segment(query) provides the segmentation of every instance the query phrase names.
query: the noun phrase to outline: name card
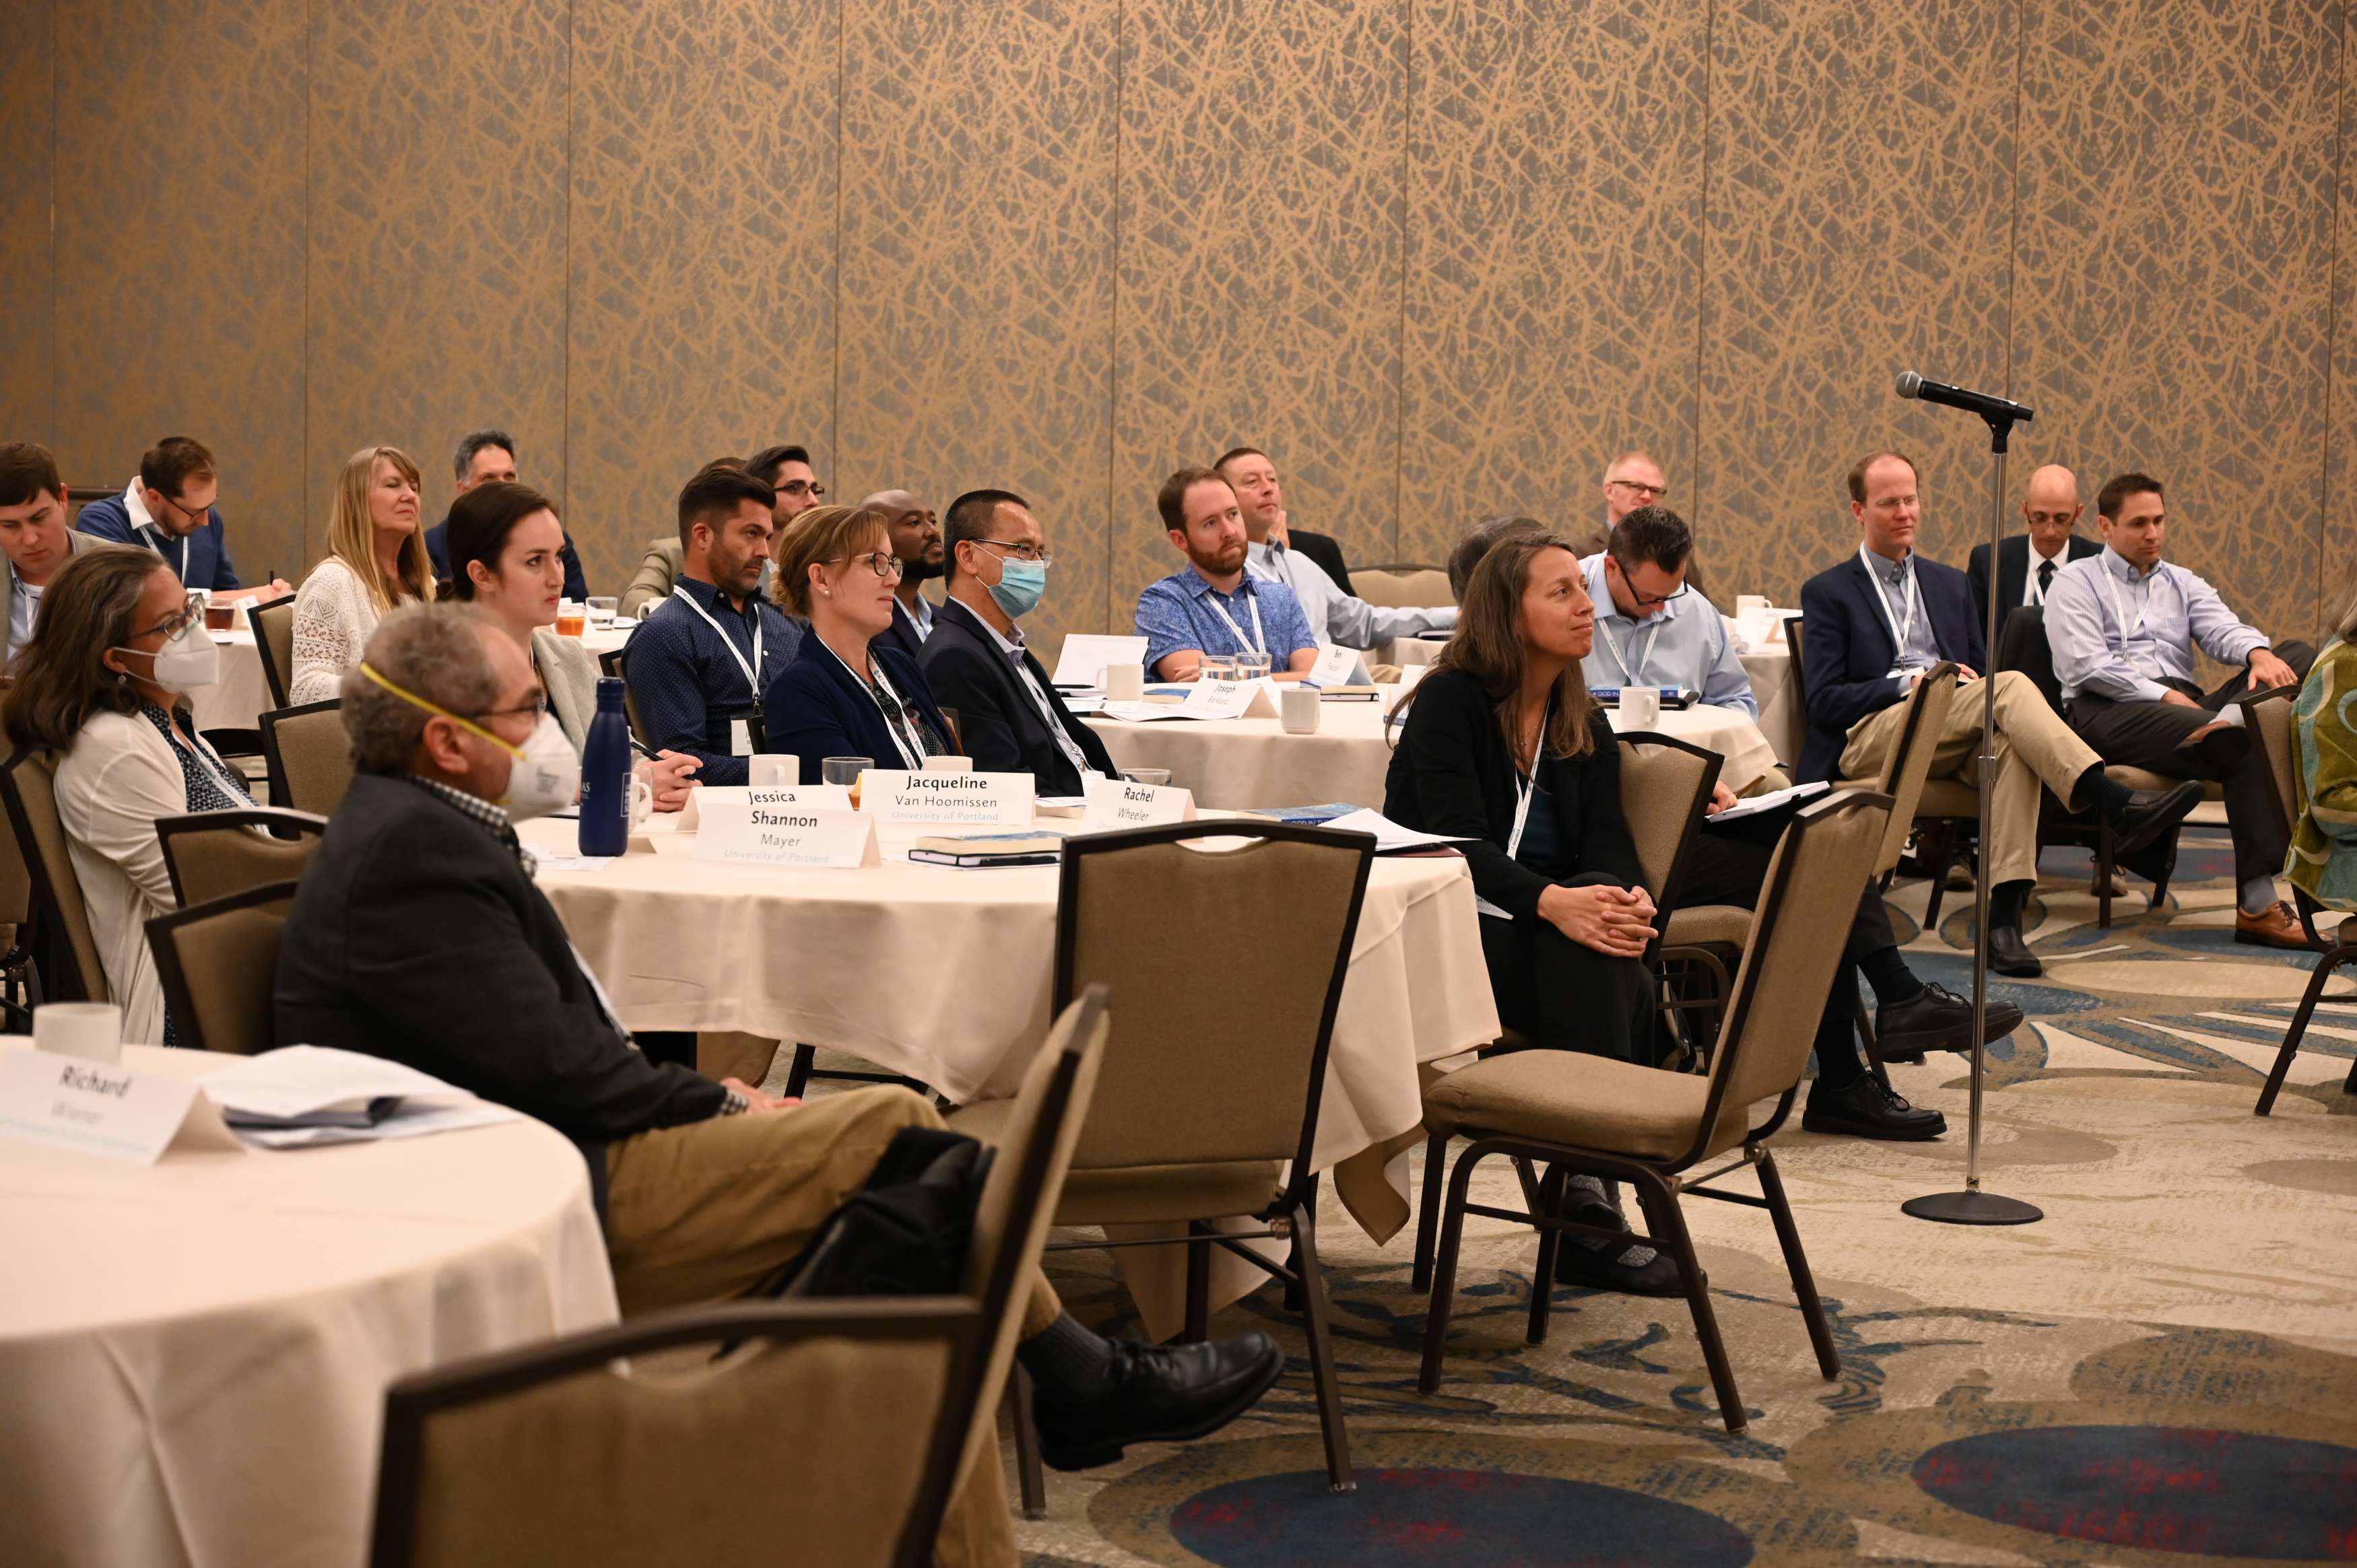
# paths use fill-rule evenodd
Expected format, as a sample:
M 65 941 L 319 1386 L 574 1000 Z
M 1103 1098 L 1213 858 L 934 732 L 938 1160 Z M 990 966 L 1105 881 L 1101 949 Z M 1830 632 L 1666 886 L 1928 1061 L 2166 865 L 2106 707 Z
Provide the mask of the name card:
M 152 1165 L 168 1145 L 200 1150 L 239 1151 L 242 1148 L 197 1080 L 146 1074 L 37 1050 L 0 1050 L 0 1133 L 50 1146 L 143 1165 Z
M 689 791 L 687 802 L 678 814 L 675 832 L 695 833 L 707 811 L 716 805 L 737 806 L 755 803 L 771 807 L 799 806 L 816 809 L 848 811 L 853 809 L 848 789 L 842 785 L 768 785 L 714 787 L 698 786 Z
M 1080 832 L 1086 832 L 1149 826 L 1195 820 L 1197 813 L 1189 789 L 1145 785 L 1087 774 L 1087 804 Z
M 1404 699 L 1410 694 L 1430 669 L 1430 665 L 1409 665 L 1402 668 L 1399 682 L 1378 688 L 1384 711 L 1387 714 Z
M 1276 717 L 1277 714 L 1273 682 L 1264 678 L 1247 682 L 1200 681 L 1193 685 L 1178 709 L 1178 717 L 1203 720 L 1223 720 L 1248 717 Z
M 880 865 L 873 816 L 847 809 L 788 802 L 725 800 L 706 802 L 702 827 L 695 836 L 694 858 L 713 862 L 806 868 L 856 868 Z
M 1370 682 L 1371 679 L 1365 672 L 1360 653 L 1356 650 L 1335 644 L 1322 650 L 1317 661 L 1304 679 L 1304 683 L 1322 688 Z
M 860 811 L 884 822 L 947 825 L 1029 828 L 1034 819 L 1035 779 L 1028 773 L 937 773 L 869 769 L 862 775 Z
M 1148 642 L 1146 637 L 1132 635 L 1069 634 L 1063 640 L 1051 683 L 1060 686 L 1095 687 L 1103 685 L 1108 665 L 1143 664 Z

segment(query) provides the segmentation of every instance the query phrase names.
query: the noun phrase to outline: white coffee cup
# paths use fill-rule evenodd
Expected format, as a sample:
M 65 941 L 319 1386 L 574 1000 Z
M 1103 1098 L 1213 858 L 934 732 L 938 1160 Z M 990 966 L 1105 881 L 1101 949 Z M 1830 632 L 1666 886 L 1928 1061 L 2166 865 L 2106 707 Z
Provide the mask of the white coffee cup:
M 1143 663 L 1109 664 L 1104 670 L 1103 683 L 1108 701 L 1141 701 L 1144 695 L 1145 673 Z
M 1647 686 L 1622 687 L 1619 701 L 1620 710 L 1623 717 L 1622 728 L 1647 731 L 1657 728 L 1660 714 L 1660 693 L 1658 688 Z
M 122 1050 L 122 1010 L 117 1004 L 94 1003 L 56 1003 L 34 1008 L 32 1035 L 38 1050 L 112 1066 L 120 1064 Z
M 652 789 L 647 780 L 633 777 L 630 800 L 630 831 L 634 832 L 642 827 L 652 813 Z
M 799 783 L 799 761 L 795 757 L 772 754 L 758 754 L 748 758 L 748 782 L 754 786 L 793 786 Z
M 920 771 L 933 774 L 958 774 L 970 773 L 973 769 L 972 758 L 962 755 L 928 755 Z
M 1318 729 L 1323 701 L 1318 691 L 1296 684 L 1288 684 L 1281 691 L 1280 710 L 1282 728 L 1288 734 L 1313 734 Z

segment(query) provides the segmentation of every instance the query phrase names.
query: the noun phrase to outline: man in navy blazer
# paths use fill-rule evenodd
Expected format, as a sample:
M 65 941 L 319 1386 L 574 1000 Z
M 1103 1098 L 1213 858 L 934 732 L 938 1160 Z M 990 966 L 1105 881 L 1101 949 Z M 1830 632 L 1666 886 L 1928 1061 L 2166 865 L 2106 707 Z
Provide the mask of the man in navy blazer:
M 1963 678 L 1934 753 L 1932 774 L 1974 781 L 1986 701 L 1979 675 L 1987 666 L 1982 628 L 1964 574 L 1914 553 L 1921 508 L 1913 461 L 1896 452 L 1876 452 L 1858 461 L 1846 478 L 1863 543 L 1857 554 L 1810 579 L 1801 593 L 1808 727 L 1799 770 L 1803 780 L 1874 778 L 1899 741 L 1907 697 L 1921 675 L 1943 660 L 1959 665 Z M 1990 842 L 1982 845 L 1982 870 L 1990 879 L 1990 966 L 2004 974 L 2033 976 L 2043 971 L 2020 934 L 2021 912 L 2037 876 L 2037 829 L 2040 782 L 2070 809 L 2100 811 L 2112 823 L 2116 853 L 2130 853 L 2175 825 L 2200 800 L 2199 785 L 2136 793 L 2105 777 L 2099 755 L 2075 736 L 2027 676 L 2008 671 L 1996 677 L 1996 778 L 1989 805 Z
M 2027 531 L 2001 541 L 1996 553 L 1997 650 L 2002 653 L 2007 625 L 2016 608 L 2044 606 L 2054 575 L 2070 562 L 2101 553 L 2099 542 L 2075 533 L 2075 524 L 2083 511 L 2074 474 L 2061 465 L 2045 465 L 2032 473 L 2021 505 Z M 1988 605 L 1990 546 L 1985 542 L 1973 546 L 1966 572 L 1976 605 L 1975 624 L 1985 625 Z

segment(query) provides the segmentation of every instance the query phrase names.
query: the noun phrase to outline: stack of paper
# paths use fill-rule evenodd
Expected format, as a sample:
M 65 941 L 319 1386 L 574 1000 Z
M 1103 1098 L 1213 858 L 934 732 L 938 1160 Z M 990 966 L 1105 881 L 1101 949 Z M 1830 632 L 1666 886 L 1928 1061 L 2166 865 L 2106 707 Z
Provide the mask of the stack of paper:
M 1387 854 L 1469 842 L 1462 838 L 1427 833 L 1405 828 L 1375 811 L 1362 809 L 1327 820 L 1322 825 L 1330 829 L 1372 833 L 1376 839 L 1376 854 Z
M 361 1053 L 297 1045 L 242 1059 L 201 1079 L 202 1090 L 221 1109 L 231 1128 L 248 1144 L 272 1148 L 421 1135 L 517 1120 L 517 1114 L 404 1065 Z

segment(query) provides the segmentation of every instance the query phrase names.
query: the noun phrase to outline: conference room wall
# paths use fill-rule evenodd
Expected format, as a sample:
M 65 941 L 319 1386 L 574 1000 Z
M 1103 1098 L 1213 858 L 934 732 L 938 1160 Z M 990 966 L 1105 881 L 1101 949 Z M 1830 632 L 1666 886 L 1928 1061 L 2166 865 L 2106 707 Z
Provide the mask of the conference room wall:
M 1039 632 L 1125 627 L 1135 588 L 1168 567 L 1150 491 L 1168 466 L 1246 440 L 1278 457 L 1297 521 L 1337 533 L 1355 560 L 1436 558 L 1465 521 L 1509 509 L 1586 527 L 1602 458 L 1625 443 L 1653 448 L 1701 534 L 1716 588 L 1779 594 L 1855 543 L 1838 478 L 1864 445 L 1898 444 L 1923 459 L 1928 553 L 1959 562 L 1985 515 L 1986 454 L 1975 421 L 1891 399 L 1896 368 L 2010 388 L 2042 409 L 2015 461 L 2070 461 L 2086 484 L 2133 462 L 2170 480 L 2179 558 L 2212 574 L 2255 619 L 2306 632 L 2342 596 L 2357 527 L 2349 495 L 2349 289 L 2343 9 L 2319 0 L 1722 5 L 1441 0 L 1041 0 L 1020 7 L 839 1 L 398 0 L 358 13 L 308 0 L 55 0 L 5 8 L 0 234 L 0 431 L 50 440 L 76 484 L 119 485 L 153 435 L 188 429 L 221 452 L 242 563 L 286 570 L 319 551 L 336 466 L 363 441 L 403 444 L 426 467 L 429 518 L 447 504 L 449 443 L 477 420 L 514 429 L 527 478 L 557 494 L 597 585 L 619 587 L 697 460 L 800 438 L 838 496 L 902 482 L 939 504 L 968 484 L 1008 481 L 1036 499 L 1060 560 Z

